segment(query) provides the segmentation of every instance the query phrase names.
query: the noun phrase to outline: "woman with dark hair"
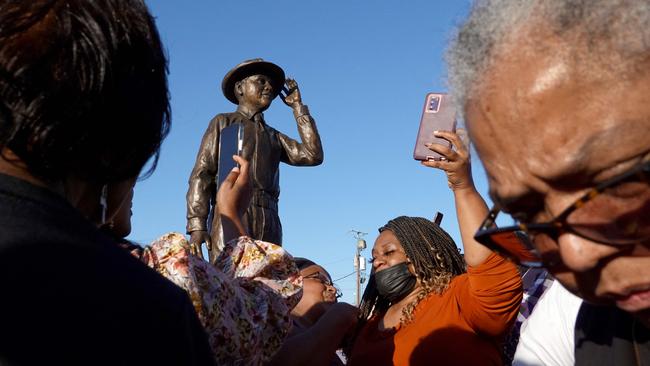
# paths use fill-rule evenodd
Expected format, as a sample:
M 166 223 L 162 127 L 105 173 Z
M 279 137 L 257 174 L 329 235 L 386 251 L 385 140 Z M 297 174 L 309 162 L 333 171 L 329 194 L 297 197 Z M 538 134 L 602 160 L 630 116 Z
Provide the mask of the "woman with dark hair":
M 447 139 L 455 146 L 456 150 L 439 145 L 430 145 L 430 149 L 444 156 L 445 160 L 426 162 L 422 164 L 444 170 L 455 196 L 458 219 L 465 251 L 463 257 L 450 236 L 436 224 L 424 218 L 399 216 L 383 226 L 372 250 L 372 272 L 360 306 L 360 328 L 349 354 L 349 365 L 501 365 L 500 341 L 514 321 L 518 311 L 522 295 L 521 282 L 516 266 L 500 257 L 473 240 L 472 236 L 488 209 L 472 183 L 468 150 L 455 133 L 438 132 L 437 136 Z
M 356 317 L 358 312 L 356 308 L 346 303 L 337 303 L 338 291 L 334 286 L 330 275 L 323 267 L 306 258 L 294 258 L 303 280 L 303 295 L 299 303 L 292 309 L 290 317 L 293 325 L 289 334 L 282 346 L 269 365 L 295 366 L 302 365 L 321 366 L 343 365 L 342 361 L 336 351 L 341 348 L 346 337 L 353 331 L 357 321 Z
M 360 306 L 361 318 L 369 318 L 373 311 L 386 312 L 392 303 L 397 300 L 406 299 L 406 304 L 401 314 L 407 322 L 413 320 L 413 311 L 418 303 L 432 293 L 442 293 L 449 285 L 451 279 L 466 272 L 464 261 L 455 243 L 448 233 L 431 221 L 424 218 L 401 216 L 389 221 L 385 226 L 379 228 L 380 235 L 377 239 L 373 251 L 399 251 L 397 257 L 398 264 L 391 266 L 386 266 L 387 271 L 383 271 L 382 264 L 374 267 L 375 255 L 373 253 L 373 274 Z M 395 274 L 405 274 L 407 271 L 415 276 L 399 277 Z M 392 248 L 398 241 L 402 248 Z M 404 281 L 397 284 L 396 280 Z M 419 291 L 413 291 L 416 287 Z
M 3 294 L 0 304 L 0 365 L 130 365 L 134 364 L 181 365 L 214 364 L 206 337 L 186 293 L 133 258 L 97 229 L 111 214 L 107 208 L 119 206 L 148 159 L 155 165 L 161 143 L 169 129 L 169 104 L 167 86 L 167 63 L 154 21 L 143 0 L 48 0 L 18 1 L 0 0 L 0 288 Z M 109 193 L 106 188 L 109 183 L 116 187 Z
M 331 305 L 336 303 L 340 293 L 333 283 L 330 275 L 323 267 L 308 259 L 300 257 L 295 257 L 294 260 L 297 267 L 303 280 L 303 295 L 300 301 L 292 310 L 291 315 L 294 328 L 306 329 L 314 325 L 318 320 L 327 310 Z

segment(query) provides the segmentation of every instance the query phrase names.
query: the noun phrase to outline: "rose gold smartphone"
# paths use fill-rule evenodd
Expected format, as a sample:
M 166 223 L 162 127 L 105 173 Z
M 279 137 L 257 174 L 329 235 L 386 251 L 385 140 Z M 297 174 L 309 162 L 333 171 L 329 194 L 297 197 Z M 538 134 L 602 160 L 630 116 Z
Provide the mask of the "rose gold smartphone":
M 419 129 L 413 155 L 414 159 L 423 161 L 432 160 L 439 160 L 443 157 L 441 155 L 428 149 L 424 144 L 433 143 L 451 147 L 451 143 L 445 139 L 439 138 L 433 135 L 433 131 L 456 131 L 456 111 L 450 96 L 445 93 L 430 93 L 426 96 Z

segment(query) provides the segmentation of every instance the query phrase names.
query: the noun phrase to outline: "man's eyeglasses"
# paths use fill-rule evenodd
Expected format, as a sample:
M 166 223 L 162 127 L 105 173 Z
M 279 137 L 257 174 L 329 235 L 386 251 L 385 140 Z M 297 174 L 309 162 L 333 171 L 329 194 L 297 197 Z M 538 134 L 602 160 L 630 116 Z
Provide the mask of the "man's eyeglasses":
M 599 184 L 550 221 L 545 223 L 522 223 L 498 229 L 495 224 L 496 218 L 500 210 L 496 208 L 492 209 L 474 237 L 476 241 L 522 265 L 533 267 L 541 267 L 544 263 L 551 265 L 560 262 L 557 241 L 560 234 L 569 233 L 599 243 L 609 245 L 625 245 L 636 244 L 650 240 L 650 190 L 648 184 L 650 176 L 650 161 L 636 166 L 629 171 Z
M 333 283 L 331 279 L 322 275 L 318 272 L 303 277 L 303 279 L 312 279 L 316 280 L 320 282 L 325 286 L 331 287 L 335 289 L 336 293 L 336 297 L 337 299 L 341 297 L 342 297 L 342 293 L 340 289 Z

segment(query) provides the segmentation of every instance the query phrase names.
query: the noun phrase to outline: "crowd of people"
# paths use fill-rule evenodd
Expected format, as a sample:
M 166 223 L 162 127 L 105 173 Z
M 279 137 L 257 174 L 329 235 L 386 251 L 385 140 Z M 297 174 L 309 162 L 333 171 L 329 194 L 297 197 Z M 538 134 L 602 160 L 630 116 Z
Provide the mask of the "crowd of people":
M 338 293 L 327 270 L 310 259 L 293 257 L 282 246 L 250 238 L 243 218 L 251 200 L 250 163 L 235 155 L 237 164 L 220 187 L 215 200 L 224 243 L 217 257 L 205 262 L 183 234 L 168 233 L 146 247 L 128 242 L 134 183 L 148 160 L 155 162 L 170 125 L 166 59 L 154 20 L 142 0 L 0 0 L 0 292 L 0 365 L 430 365 L 639 365 L 650 362 L 650 29 L 650 7 L 644 0 L 477 0 L 447 53 L 450 87 L 489 180 L 494 207 L 490 210 L 475 188 L 471 174 L 469 145 L 461 132 L 435 132 L 452 146 L 428 145 L 444 158 L 421 164 L 444 171 L 454 196 L 462 243 L 456 243 L 442 227 L 426 218 L 399 216 L 382 225 L 372 250 L 372 271 L 359 308 L 337 301 Z M 502 210 L 514 218 L 513 226 L 497 228 L 496 217 Z

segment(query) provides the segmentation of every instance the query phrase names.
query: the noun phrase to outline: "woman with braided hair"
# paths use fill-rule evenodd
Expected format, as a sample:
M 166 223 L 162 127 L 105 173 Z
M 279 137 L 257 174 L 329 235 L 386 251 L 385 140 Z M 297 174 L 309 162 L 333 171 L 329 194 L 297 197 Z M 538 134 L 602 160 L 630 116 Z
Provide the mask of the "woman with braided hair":
M 429 145 L 430 149 L 444 156 L 445 160 L 423 162 L 424 165 L 441 169 L 447 173 L 448 183 L 454 194 L 464 251 L 464 258 L 449 234 L 436 224 L 424 218 L 400 216 L 390 221 L 380 229 L 372 251 L 372 273 L 360 305 L 360 321 L 357 334 L 349 352 L 349 365 L 502 365 L 500 342 L 516 318 L 522 296 L 521 280 L 516 266 L 474 241 L 473 235 L 488 211 L 486 204 L 476 190 L 472 181 L 468 149 L 455 132 L 436 132 L 437 136 L 448 140 L 457 148 L 453 149 L 440 145 Z

